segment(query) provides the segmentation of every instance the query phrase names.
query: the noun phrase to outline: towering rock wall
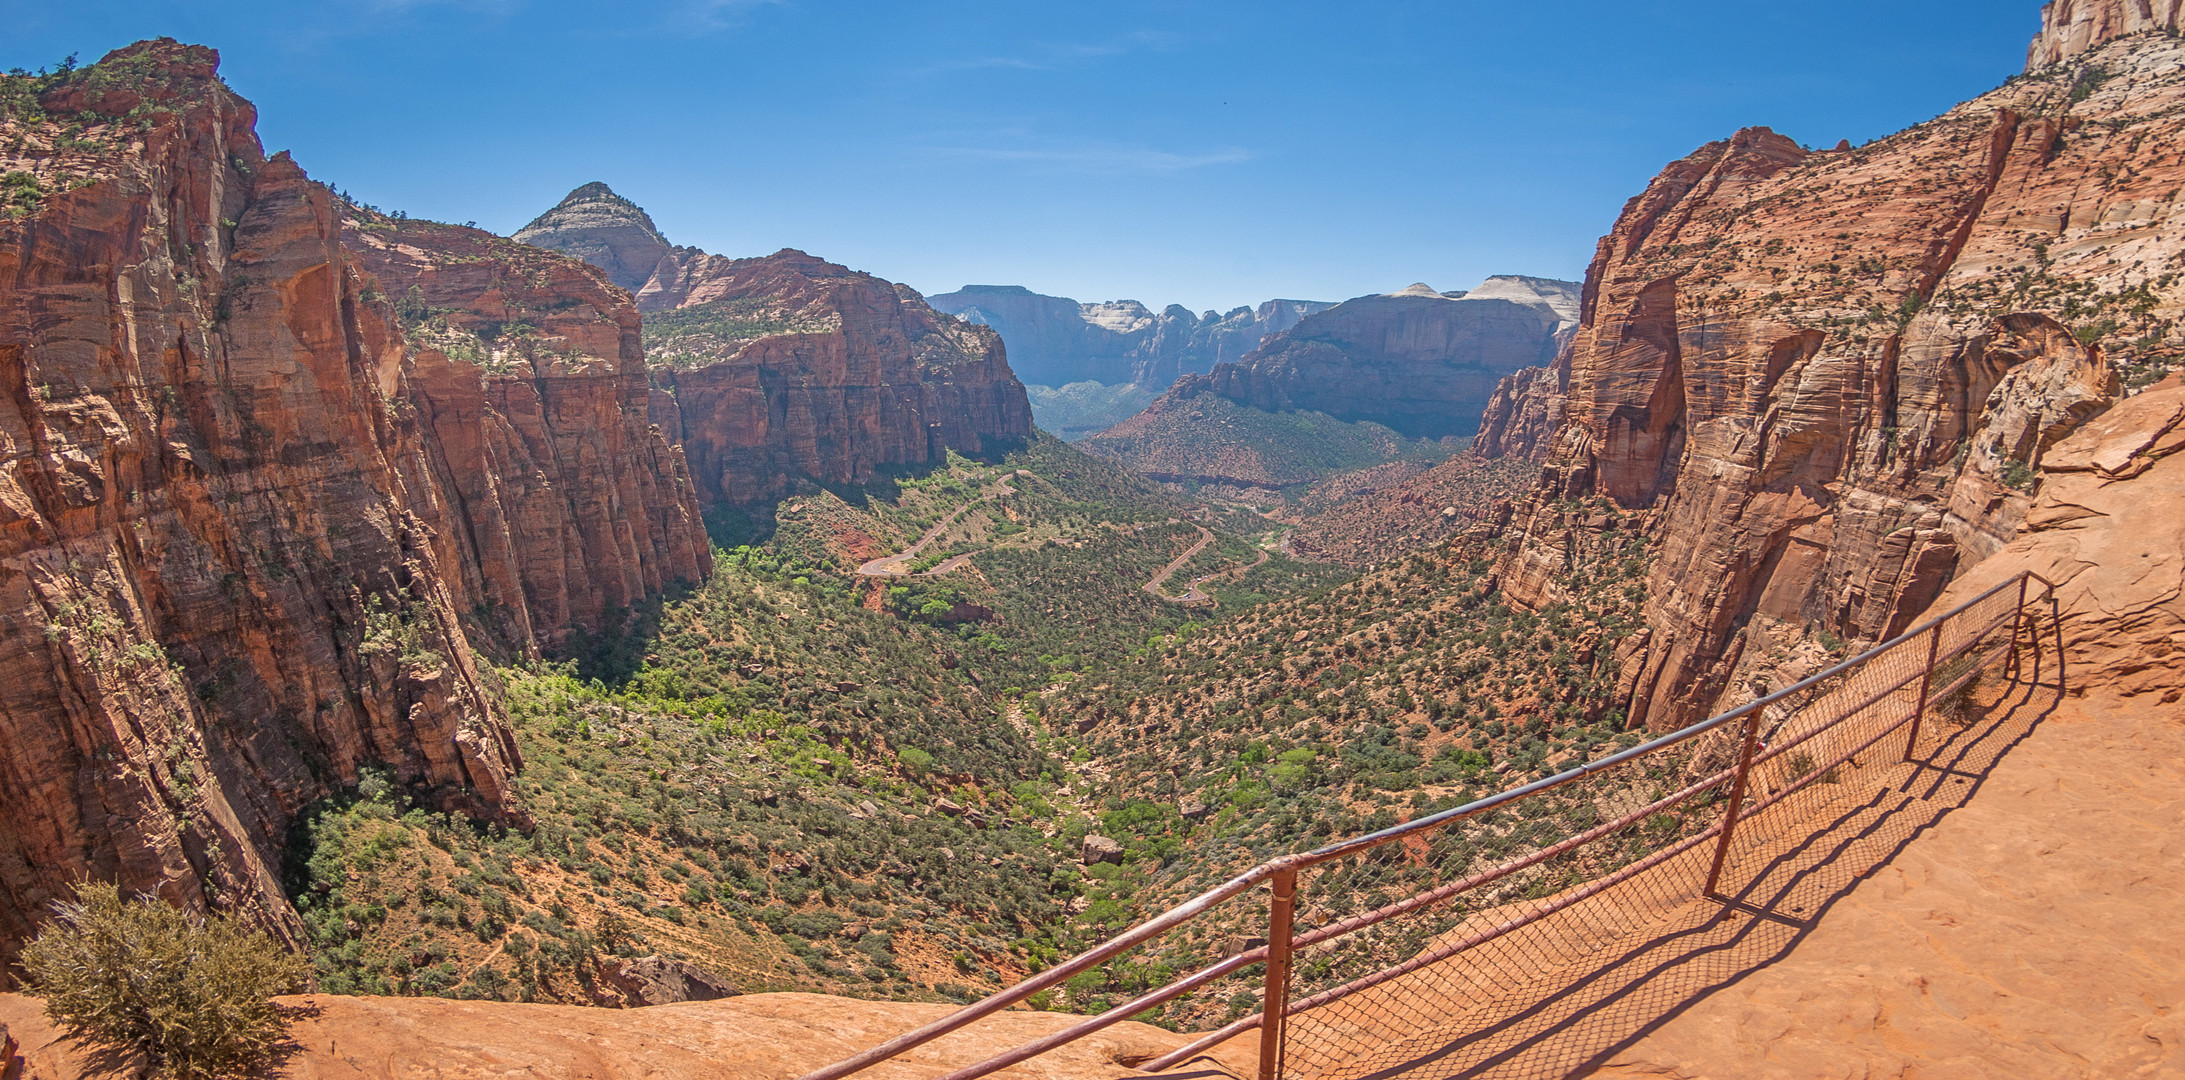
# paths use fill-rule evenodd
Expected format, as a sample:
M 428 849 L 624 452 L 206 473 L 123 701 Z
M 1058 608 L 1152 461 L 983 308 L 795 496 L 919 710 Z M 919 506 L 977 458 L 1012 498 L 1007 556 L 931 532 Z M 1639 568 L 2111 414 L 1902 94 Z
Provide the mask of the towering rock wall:
M 939 462 L 949 449 L 978 453 L 1029 437 L 1034 429 L 1026 392 L 1009 367 L 999 335 L 934 311 L 911 289 L 792 250 L 740 261 L 705 255 L 688 263 L 674 285 L 677 309 L 648 322 L 661 386 L 657 419 L 681 440 L 701 496 L 711 502 L 748 503 L 781 496 L 802 477 L 826 483 L 865 483 L 884 465 Z
M 298 928 L 276 879 L 277 853 L 296 811 L 379 761 L 449 805 L 509 815 L 516 747 L 478 678 L 430 526 L 423 432 L 405 418 L 404 349 L 388 306 L 367 294 L 368 277 L 342 247 L 334 200 L 284 156 L 266 160 L 253 134 L 254 110 L 217 81 L 213 51 L 163 41 L 134 46 L 64 78 L 6 77 L 0 173 L 32 177 L 42 194 L 12 203 L 0 233 L 0 671 L 0 958 L 72 881 L 90 875 L 187 904 L 240 908 L 281 933 Z
M 1172 392 L 1185 396 L 1208 392 L 1266 411 L 1312 410 L 1350 421 L 1374 421 L 1416 438 L 1468 433 L 1506 374 L 1552 360 L 1577 323 L 1578 287 L 1575 283 L 1512 277 L 1492 279 L 1478 291 L 1443 294 L 1419 284 L 1398 293 L 1358 298 L 1306 317 L 1290 330 L 1272 336 L 1240 361 L 1180 380 Z
M 2042 28 L 2030 48 L 2027 67 L 2029 72 L 2074 58 L 2119 37 L 2145 32 L 2178 30 L 2185 7 L 2185 0 L 2052 0 L 2042 8 Z
M 352 208 L 343 237 L 394 305 L 411 346 L 406 395 L 425 433 L 436 486 L 450 495 L 435 528 L 456 606 L 497 644 L 519 652 L 560 652 L 576 630 L 592 630 L 676 583 L 696 583 L 710 571 L 710 550 L 683 454 L 648 421 L 650 390 L 638 315 L 630 296 L 591 265 L 469 228 L 389 218 Z
M 81 72 L 0 78 L 0 506 L 0 819 L 0 970 L 51 902 L 87 875 L 192 906 L 240 909 L 282 935 L 299 930 L 275 873 L 296 812 L 377 766 L 439 806 L 522 825 L 511 782 L 520 762 L 512 734 L 482 684 L 470 641 L 533 656 L 710 566 L 695 492 L 679 453 L 651 424 L 638 316 L 627 294 L 586 264 L 466 229 L 390 219 L 341 204 L 284 156 L 266 159 L 253 133 L 255 111 L 218 81 L 216 53 L 164 40 L 125 48 Z
M 951 449 L 974 453 L 1031 436 L 1031 407 L 995 333 L 937 312 L 914 290 L 792 250 L 757 259 L 732 259 L 666 244 L 643 211 L 599 184 L 589 184 L 515 235 L 517 240 L 587 258 L 625 284 L 651 259 L 636 293 L 654 369 L 653 420 L 683 447 L 698 493 L 706 502 L 751 503 L 782 496 L 800 482 L 864 483 L 882 466 L 937 462 Z
M 2184 183 L 2185 43 L 2147 34 L 2104 44 L 1905 132 L 1857 150 L 1813 154 L 1764 129 L 1749 130 L 1674 164 L 1627 208 L 1588 272 L 1582 324 L 1566 358 L 1569 398 L 1541 491 L 1518 510 L 1501 574 L 1514 596 L 1537 603 L 1554 600 L 1568 575 L 1561 552 L 1585 515 L 1562 500 L 1597 496 L 1651 513 L 1656 535 L 1647 636 L 1634 643 L 1630 716 L 1659 729 L 1704 714 L 1735 674 L 1749 624 L 1767 618 L 1865 640 L 1889 636 L 1919 616 L 1958 571 L 2008 544 L 2027 520 L 2047 450 L 2134 385 L 2162 370 L 2179 354 L 2176 320 L 2185 302 L 2185 226 L 2174 199 Z
M 1218 364 L 1239 360 L 1270 335 L 1292 328 L 1306 316 L 1335 306 L 1322 301 L 1274 300 L 1224 313 L 1209 311 L 1200 316 L 1176 304 L 1157 313 L 1134 300 L 1082 305 L 1074 300 L 1037 294 L 1018 286 L 968 286 L 959 291 L 929 298 L 934 308 L 998 330 L 1009 348 L 1013 368 L 1030 383 L 1052 386 L 1087 380 L 1110 384 L 1132 383 L 1159 391 L 1183 375 L 1204 373 Z

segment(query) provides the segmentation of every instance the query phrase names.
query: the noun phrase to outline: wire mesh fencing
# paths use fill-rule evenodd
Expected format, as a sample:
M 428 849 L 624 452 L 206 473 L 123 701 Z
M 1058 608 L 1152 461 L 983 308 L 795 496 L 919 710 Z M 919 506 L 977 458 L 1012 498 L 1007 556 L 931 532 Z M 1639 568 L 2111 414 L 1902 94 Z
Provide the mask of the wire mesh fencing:
M 1820 821 L 1889 811 L 1891 803 L 1866 794 L 1914 755 L 1948 737 L 1938 726 L 1966 722 L 1977 683 L 2017 660 L 2026 630 L 2021 591 L 2006 587 L 1828 674 L 1714 720 L 1709 729 L 1497 808 L 1307 869 L 1301 876 L 1300 919 L 1281 1055 L 1267 1075 L 1322 1080 L 1374 1077 L 1432 1058 L 1437 1076 L 1491 1063 L 1510 1048 L 1586 1008 L 1611 988 L 1583 992 L 1609 956 L 1718 914 L 1769 873 L 1819 856 L 1805 847 Z M 1819 905 L 1794 889 L 1764 900 L 1797 916 Z
M 944 1019 L 803 1078 L 846 1078 L 1018 1003 L 1044 1004 L 1060 993 L 1077 1008 L 1106 1007 L 1098 1016 L 940 1078 L 975 1080 L 1126 1019 L 1159 1019 L 1178 1027 L 1216 1030 L 1141 1067 L 1156 1072 L 1259 1028 L 1259 1080 L 1335 1080 L 1482 1075 L 1612 1001 L 1640 992 L 1655 972 L 1708 952 L 1704 929 L 1742 912 L 1787 921 L 1819 909 L 1811 867 L 1847 836 L 1919 799 L 1897 783 L 1938 750 L 1970 719 L 1983 680 L 2036 680 L 2062 656 L 2040 647 L 2038 607 L 2053 604 L 2054 587 L 2029 573 L 1828 671 L 1686 729 L 1520 788 L 1356 839 L 1267 862 L 1063 964 Z

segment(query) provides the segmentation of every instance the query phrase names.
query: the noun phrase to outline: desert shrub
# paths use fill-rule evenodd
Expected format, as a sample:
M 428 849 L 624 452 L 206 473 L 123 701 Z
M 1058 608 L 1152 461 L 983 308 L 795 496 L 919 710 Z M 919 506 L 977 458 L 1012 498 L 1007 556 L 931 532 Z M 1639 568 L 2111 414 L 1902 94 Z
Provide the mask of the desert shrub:
M 287 1021 L 271 997 L 304 988 L 306 967 L 266 935 L 225 918 L 197 919 L 151 897 L 125 900 L 113 884 L 86 883 L 75 901 L 55 904 L 55 918 L 21 953 L 33 993 L 43 998 L 47 1015 L 71 1036 L 88 1045 L 125 1053 L 139 1053 L 158 1073 L 180 1080 L 246 1075 L 265 1063 L 286 1032 Z

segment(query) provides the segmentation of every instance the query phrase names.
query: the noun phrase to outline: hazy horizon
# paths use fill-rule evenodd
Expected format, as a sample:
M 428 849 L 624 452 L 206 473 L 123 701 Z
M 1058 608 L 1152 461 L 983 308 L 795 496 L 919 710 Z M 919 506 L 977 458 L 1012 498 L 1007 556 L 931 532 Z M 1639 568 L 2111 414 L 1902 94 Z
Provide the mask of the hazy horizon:
M 247 0 L 213 9 L 163 0 L 100 0 L 64 9 L 5 0 L 11 31 L 0 65 L 38 68 L 74 52 L 85 62 L 137 39 L 165 35 L 220 48 L 227 81 L 257 105 L 268 152 L 290 148 L 308 173 L 377 206 L 511 233 L 580 184 L 598 179 L 647 208 L 670 240 L 740 257 L 794 247 L 939 294 L 970 284 L 1011 284 L 1086 301 L 1129 299 L 1221 311 L 1274 298 L 1337 300 L 1424 283 L 1451 291 L 1500 273 L 1576 280 L 1621 206 L 1667 163 L 1744 126 L 1767 125 L 1811 146 L 1866 141 L 1923 121 L 2015 74 L 2038 22 L 2038 3 L 1938 2 L 1913 12 L 1874 0 L 1762 10 L 1724 0 L 1629 4 L 1588 0 L 1555 10 L 1419 0 L 1336 11 L 1302 3 L 1058 3 L 1027 10 L 992 2 L 818 5 L 807 0 L 695 0 L 624 6 L 610 24 L 593 7 L 522 0 L 380 0 L 306 9 Z

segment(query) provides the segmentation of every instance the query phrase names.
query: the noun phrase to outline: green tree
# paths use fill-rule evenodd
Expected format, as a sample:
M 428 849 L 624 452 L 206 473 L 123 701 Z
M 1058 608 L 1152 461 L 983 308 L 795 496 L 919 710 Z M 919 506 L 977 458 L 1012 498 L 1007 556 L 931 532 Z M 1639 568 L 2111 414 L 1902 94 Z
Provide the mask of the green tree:
M 44 998 L 47 1016 L 71 1036 L 89 1045 L 142 1055 L 149 1066 L 176 1080 L 244 1076 L 264 1065 L 286 1033 L 288 1021 L 271 997 L 304 988 L 307 968 L 268 936 L 223 917 L 199 920 L 149 896 L 127 901 L 113 884 L 86 883 L 75 901 L 54 904 L 55 918 L 21 953 L 32 993 Z

